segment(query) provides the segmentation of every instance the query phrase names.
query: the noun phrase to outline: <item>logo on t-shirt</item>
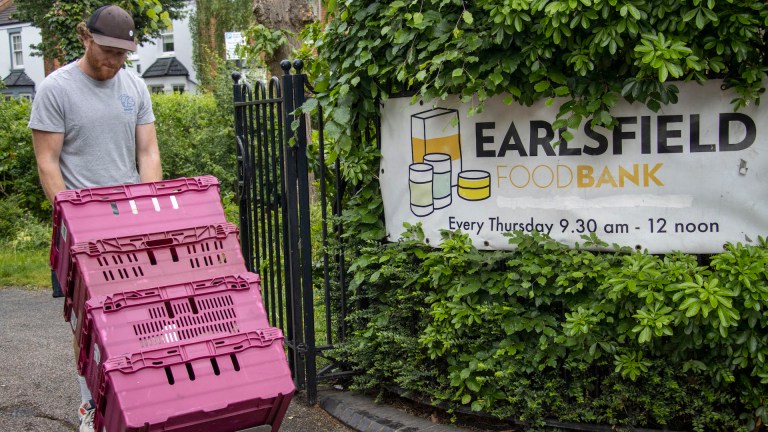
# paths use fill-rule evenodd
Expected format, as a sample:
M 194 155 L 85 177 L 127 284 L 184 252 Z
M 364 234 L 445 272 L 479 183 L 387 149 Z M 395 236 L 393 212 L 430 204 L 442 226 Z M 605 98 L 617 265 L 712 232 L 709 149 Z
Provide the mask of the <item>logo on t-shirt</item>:
M 135 99 L 131 96 L 126 94 L 122 94 L 120 97 L 120 101 L 122 106 L 125 113 L 133 113 L 136 104 Z

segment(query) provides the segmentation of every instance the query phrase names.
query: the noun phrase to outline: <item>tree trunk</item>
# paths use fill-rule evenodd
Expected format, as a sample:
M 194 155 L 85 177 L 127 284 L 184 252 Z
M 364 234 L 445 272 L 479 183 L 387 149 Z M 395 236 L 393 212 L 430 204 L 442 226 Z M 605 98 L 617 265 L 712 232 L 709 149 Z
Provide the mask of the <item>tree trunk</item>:
M 292 49 L 299 47 L 298 34 L 305 26 L 316 19 L 313 7 L 315 1 L 309 0 L 253 0 L 253 12 L 256 22 L 272 29 L 280 29 L 293 33 L 293 35 L 287 35 L 288 43 L 277 50 L 271 58 L 266 60 L 271 76 L 281 76 L 283 73 L 279 63 L 285 59 L 289 59 Z

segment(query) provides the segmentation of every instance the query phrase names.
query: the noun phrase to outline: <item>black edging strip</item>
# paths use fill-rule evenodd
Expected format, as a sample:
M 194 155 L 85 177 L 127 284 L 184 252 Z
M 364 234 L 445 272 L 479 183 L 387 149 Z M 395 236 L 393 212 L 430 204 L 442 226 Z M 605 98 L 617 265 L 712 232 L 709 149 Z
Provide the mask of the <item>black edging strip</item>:
M 498 418 L 482 412 L 475 412 L 462 407 L 456 408 L 452 408 L 447 404 L 443 402 L 431 402 L 422 397 L 414 395 L 410 392 L 395 386 L 386 386 L 385 390 L 403 398 L 425 406 L 436 407 L 448 411 L 452 410 L 463 415 L 497 421 L 501 421 L 513 424 L 517 426 L 530 427 L 529 423 L 520 421 L 511 417 L 505 418 Z M 562 422 L 554 419 L 544 419 L 545 426 L 570 430 L 588 432 L 615 432 L 618 430 L 623 430 L 629 432 L 683 432 L 667 429 L 655 429 L 637 428 L 630 426 L 611 426 L 583 423 Z

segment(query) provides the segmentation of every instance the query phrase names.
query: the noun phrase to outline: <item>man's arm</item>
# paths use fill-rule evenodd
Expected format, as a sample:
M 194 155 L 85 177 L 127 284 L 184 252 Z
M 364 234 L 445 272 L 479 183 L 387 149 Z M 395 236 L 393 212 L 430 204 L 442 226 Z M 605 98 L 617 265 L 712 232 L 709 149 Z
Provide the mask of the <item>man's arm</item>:
M 32 129 L 32 137 L 40 181 L 46 196 L 51 203 L 54 203 L 54 198 L 57 193 L 66 189 L 61 171 L 59 160 L 63 145 L 64 133 L 48 132 Z
M 157 138 L 154 123 L 142 124 L 136 126 L 136 153 L 139 173 L 141 182 L 153 182 L 162 180 L 162 169 Z

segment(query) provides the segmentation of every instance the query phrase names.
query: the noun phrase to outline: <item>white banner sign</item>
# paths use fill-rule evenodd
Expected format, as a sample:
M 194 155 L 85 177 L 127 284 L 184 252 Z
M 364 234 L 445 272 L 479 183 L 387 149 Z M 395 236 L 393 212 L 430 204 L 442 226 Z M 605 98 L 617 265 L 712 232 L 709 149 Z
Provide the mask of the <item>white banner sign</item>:
M 655 254 L 677 250 L 692 253 L 718 253 L 726 242 L 756 242 L 758 235 L 768 236 L 768 109 L 752 106 L 734 113 L 730 101 L 737 96 L 720 90 L 722 82 L 712 81 L 703 86 L 693 83 L 678 83 L 679 101 L 655 113 L 641 104 L 621 102 L 612 113 L 620 123 L 612 130 L 590 126 L 586 119 L 567 143 L 552 126 L 561 100 L 547 107 L 543 101 L 530 107 L 504 104 L 504 95 L 488 100 L 482 113 L 467 117 L 468 106 L 454 99 L 428 104 L 411 104 L 411 98 L 389 99 L 382 109 L 382 157 L 380 177 L 389 240 L 396 240 L 404 233 L 403 223 L 421 223 L 431 245 L 440 244 L 440 230 L 461 230 L 471 235 L 476 246 L 482 249 L 512 249 L 503 233 L 519 230 L 526 232 L 539 231 L 567 243 L 583 242 L 580 236 L 594 232 L 605 242 L 646 249 Z
M 241 32 L 225 32 L 225 40 L 226 60 L 236 60 L 240 59 L 240 58 L 235 51 L 238 45 L 243 45 L 245 41 Z

